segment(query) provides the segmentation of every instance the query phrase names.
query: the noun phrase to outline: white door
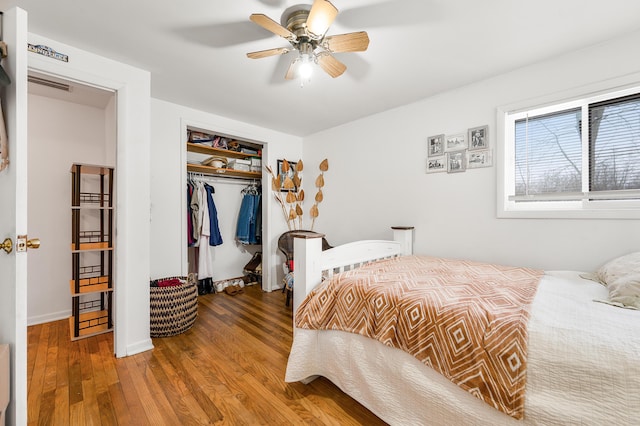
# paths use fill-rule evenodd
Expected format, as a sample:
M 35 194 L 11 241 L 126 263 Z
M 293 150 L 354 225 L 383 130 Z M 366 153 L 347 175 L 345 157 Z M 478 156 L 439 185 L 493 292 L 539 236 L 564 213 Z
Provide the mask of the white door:
M 16 251 L 16 239 L 18 235 L 27 235 L 27 41 L 27 12 L 14 7 L 3 14 L 3 40 L 8 44 L 8 57 L 2 60 L 2 65 L 11 79 L 11 84 L 3 89 L 2 102 L 8 137 L 9 165 L 0 174 L 0 243 L 7 239 L 11 240 L 13 247 L 10 253 L 0 249 L 0 343 L 10 343 L 11 357 L 11 401 L 6 414 L 8 424 L 22 425 L 27 423 L 27 378 L 26 374 L 27 354 L 27 276 L 27 253 Z

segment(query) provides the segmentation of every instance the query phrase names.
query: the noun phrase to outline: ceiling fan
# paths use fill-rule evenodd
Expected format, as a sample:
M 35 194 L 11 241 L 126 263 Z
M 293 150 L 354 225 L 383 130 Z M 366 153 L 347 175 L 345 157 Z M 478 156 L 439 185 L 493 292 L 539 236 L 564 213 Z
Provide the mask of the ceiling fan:
M 280 24 L 263 14 L 251 14 L 250 20 L 269 31 L 288 40 L 291 46 L 246 53 L 249 58 L 256 59 L 277 55 L 285 54 L 291 51 L 298 51 L 298 56 L 291 63 L 284 77 L 289 80 L 299 78 L 302 84 L 310 79 L 312 64 L 316 63 L 334 79 L 344 73 L 346 66 L 331 54 L 341 52 L 355 52 L 367 50 L 369 42 L 368 34 L 364 31 L 329 36 L 325 35 L 338 13 L 337 9 L 329 0 L 314 0 L 313 5 L 294 5 L 283 12 Z

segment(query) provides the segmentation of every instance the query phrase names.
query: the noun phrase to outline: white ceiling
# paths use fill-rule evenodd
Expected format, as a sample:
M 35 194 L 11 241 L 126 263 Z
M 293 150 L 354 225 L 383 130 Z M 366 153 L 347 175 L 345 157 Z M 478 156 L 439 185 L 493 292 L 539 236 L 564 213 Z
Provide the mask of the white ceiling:
M 367 52 L 335 54 L 348 68 L 344 75 L 333 80 L 318 68 L 311 83 L 301 89 L 298 82 L 284 80 L 284 74 L 294 54 L 260 59 L 247 59 L 247 52 L 287 46 L 288 42 L 249 21 L 250 13 L 262 13 L 279 22 L 282 11 L 303 0 L 260 0 L 250 1 L 204 0 L 169 1 L 163 0 L 0 0 L 3 10 L 16 4 L 28 12 L 30 32 L 151 71 L 153 97 L 291 134 L 304 136 L 502 73 L 629 33 L 640 30 L 640 0 L 544 0 L 530 1 L 504 0 L 332 0 L 340 12 L 328 35 L 364 30 L 369 33 L 370 43 Z

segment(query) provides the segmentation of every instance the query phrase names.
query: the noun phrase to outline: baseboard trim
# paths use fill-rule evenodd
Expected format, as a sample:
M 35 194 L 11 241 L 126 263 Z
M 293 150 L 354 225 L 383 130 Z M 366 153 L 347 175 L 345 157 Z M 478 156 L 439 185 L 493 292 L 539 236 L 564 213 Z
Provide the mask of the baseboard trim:
M 69 318 L 71 315 L 71 309 L 67 310 L 51 313 L 43 315 L 32 316 L 27 318 L 27 325 L 29 326 L 41 324 L 60 320 Z
M 126 356 L 130 356 L 153 349 L 154 347 L 151 338 L 132 344 L 128 345 L 127 346 Z

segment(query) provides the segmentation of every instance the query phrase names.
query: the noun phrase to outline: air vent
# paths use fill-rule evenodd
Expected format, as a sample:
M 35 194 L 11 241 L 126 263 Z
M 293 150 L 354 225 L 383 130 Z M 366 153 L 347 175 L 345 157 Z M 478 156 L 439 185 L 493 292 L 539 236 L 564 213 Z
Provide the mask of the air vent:
M 49 87 L 68 92 L 71 92 L 71 86 L 68 84 L 57 82 L 50 80 L 34 76 L 28 75 L 28 82 L 45 86 Z

